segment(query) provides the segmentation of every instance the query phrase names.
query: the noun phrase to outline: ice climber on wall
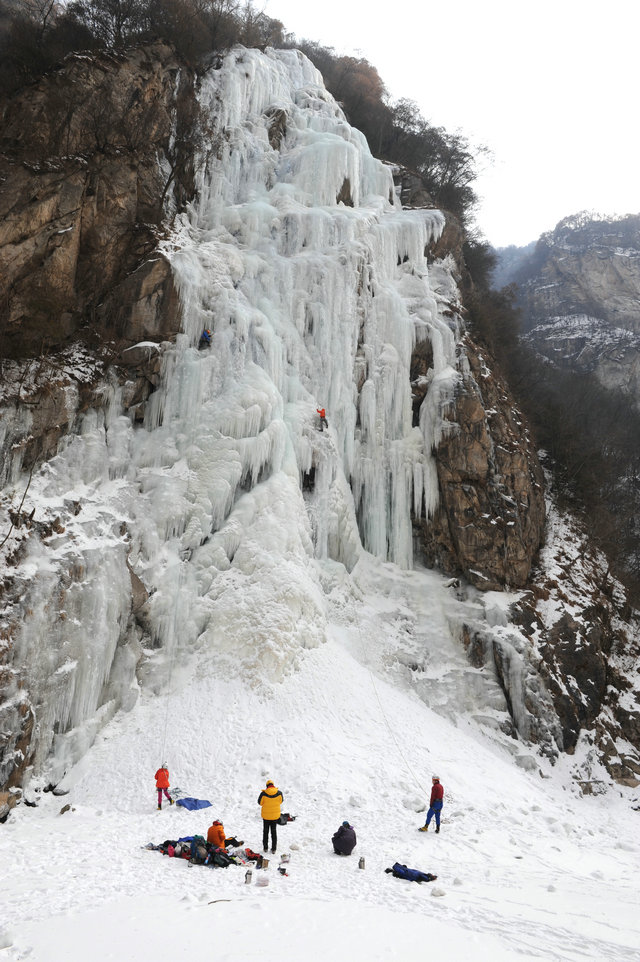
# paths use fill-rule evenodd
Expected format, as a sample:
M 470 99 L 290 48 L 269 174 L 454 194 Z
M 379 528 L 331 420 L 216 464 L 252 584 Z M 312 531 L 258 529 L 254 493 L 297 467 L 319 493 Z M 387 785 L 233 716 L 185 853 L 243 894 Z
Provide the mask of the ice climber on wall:
M 168 791 L 170 786 L 169 777 L 169 772 L 166 763 L 165 763 L 155 772 L 156 787 L 158 795 L 158 809 L 161 809 L 162 805 L 162 798 L 163 794 L 169 800 L 170 806 L 174 803 Z
M 438 776 L 432 776 L 432 787 L 430 799 L 430 804 L 425 825 L 419 829 L 422 831 L 427 832 L 432 817 L 435 816 L 436 828 L 435 830 L 438 834 L 440 830 L 440 815 L 443 805 L 443 799 L 444 791 Z
M 276 853 L 277 843 L 277 831 L 276 827 L 281 813 L 281 805 L 283 801 L 283 796 L 280 790 L 276 788 L 271 780 L 267 780 L 265 789 L 261 793 L 257 801 L 261 806 L 261 811 L 263 822 L 263 851 L 268 851 L 269 832 L 271 831 L 272 853 Z

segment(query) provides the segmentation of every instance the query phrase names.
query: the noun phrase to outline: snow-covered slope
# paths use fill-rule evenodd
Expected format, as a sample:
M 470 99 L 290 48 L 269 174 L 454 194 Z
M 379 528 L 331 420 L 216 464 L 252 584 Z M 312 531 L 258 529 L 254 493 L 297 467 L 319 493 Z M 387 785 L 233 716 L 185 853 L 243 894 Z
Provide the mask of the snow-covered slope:
M 361 576 L 359 605 L 336 589 L 326 644 L 300 652 L 299 670 L 277 684 L 256 688 L 247 676 L 223 679 L 209 651 L 201 650 L 187 670 L 173 669 L 169 693 L 158 696 L 144 690 L 133 711 L 119 713 L 61 785 L 69 794 L 34 793 L 37 808 L 18 807 L 0 830 L 1 959 L 41 962 L 79 962 L 90 956 L 123 960 L 213 958 L 239 962 L 256 957 L 275 962 L 334 959 L 367 962 L 444 956 L 452 962 L 524 959 L 629 962 L 638 958 L 640 931 L 637 907 L 638 815 L 617 795 L 581 797 L 563 763 L 532 773 L 517 767 L 503 750 L 485 739 L 471 717 L 461 717 L 457 724 L 429 709 L 415 692 L 408 673 L 392 655 L 384 627 L 388 596 L 402 590 L 403 574 L 394 567 L 371 561 Z M 261 823 L 256 802 L 267 776 L 284 792 L 284 809 L 297 819 L 279 830 L 279 850 L 266 871 L 269 887 L 244 884 L 245 868 L 208 869 L 142 849 L 145 844 L 205 831 L 215 817 L 253 849 L 261 850 Z M 153 772 L 166 759 L 175 786 L 213 805 L 194 814 L 166 804 L 157 812 Z M 412 604 L 420 623 L 436 625 L 446 593 L 434 593 L 429 574 L 416 573 Z M 439 774 L 446 792 L 441 833 L 419 833 L 432 774 Z M 350 859 L 332 854 L 330 837 L 344 818 L 354 825 L 359 843 Z M 383 871 L 397 861 L 439 876 L 433 884 L 399 881 Z M 279 853 L 291 853 L 287 877 L 276 873 Z M 434 664 L 431 684 L 446 680 Z

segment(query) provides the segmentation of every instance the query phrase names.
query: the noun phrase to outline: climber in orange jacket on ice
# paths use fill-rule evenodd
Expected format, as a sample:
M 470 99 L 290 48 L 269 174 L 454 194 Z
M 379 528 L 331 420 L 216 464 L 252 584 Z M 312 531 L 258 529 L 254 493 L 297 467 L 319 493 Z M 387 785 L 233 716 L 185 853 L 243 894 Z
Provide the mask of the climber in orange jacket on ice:
M 326 413 L 324 408 L 320 408 L 322 409 L 317 409 L 317 413 L 319 414 L 320 420 L 320 429 L 322 433 L 323 427 L 327 427 L 328 430 L 328 424 L 326 418 Z

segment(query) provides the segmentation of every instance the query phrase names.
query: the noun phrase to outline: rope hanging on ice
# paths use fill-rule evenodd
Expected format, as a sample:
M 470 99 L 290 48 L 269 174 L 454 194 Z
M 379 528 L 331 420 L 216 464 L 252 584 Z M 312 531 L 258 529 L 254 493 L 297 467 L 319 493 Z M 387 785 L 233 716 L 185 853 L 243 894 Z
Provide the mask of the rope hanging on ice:
M 172 643 L 170 660 L 169 665 L 169 673 L 165 698 L 165 707 L 164 728 L 161 742 L 160 757 L 164 758 L 165 754 L 169 716 L 169 700 L 171 693 L 171 685 L 177 649 L 177 617 L 178 599 L 180 598 L 181 586 L 183 575 L 183 567 L 181 563 L 173 612 Z
M 359 617 L 356 612 L 356 622 L 361 645 L 364 657 L 364 664 L 369 674 L 373 690 L 379 707 L 380 713 L 393 740 L 399 755 L 418 788 L 424 795 L 428 795 L 429 791 L 424 788 L 408 761 L 387 718 L 376 686 L 374 677 L 368 659 L 362 635 Z
M 165 700 L 165 707 L 164 728 L 161 743 L 160 758 L 166 758 L 166 746 L 169 717 L 169 701 L 171 694 L 171 686 L 178 645 L 177 631 L 178 615 L 178 606 L 184 583 L 185 559 L 179 559 L 179 570 L 173 609 L 172 627 L 170 636 L 171 642 L 171 652 L 169 662 L 169 670 Z M 190 498 L 192 474 L 190 467 L 189 458 L 194 446 L 196 431 L 196 421 L 192 417 L 189 440 L 185 453 L 188 475 L 185 496 L 186 506 L 191 503 Z

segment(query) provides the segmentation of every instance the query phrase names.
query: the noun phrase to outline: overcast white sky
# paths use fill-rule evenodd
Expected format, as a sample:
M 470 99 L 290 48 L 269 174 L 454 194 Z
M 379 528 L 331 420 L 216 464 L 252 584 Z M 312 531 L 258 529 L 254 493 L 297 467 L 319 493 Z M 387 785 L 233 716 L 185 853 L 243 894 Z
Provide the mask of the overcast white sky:
M 495 155 L 492 166 L 480 177 L 477 187 L 482 200 L 477 219 L 486 238 L 497 246 L 529 243 L 569 214 L 585 209 L 611 215 L 640 212 L 639 164 L 640 126 L 638 122 L 640 6 L 636 0 L 540 0 L 526 4 L 512 0 L 407 1 L 383 6 L 358 0 L 265 0 L 264 10 L 298 37 L 319 41 L 342 54 L 357 54 L 375 65 L 393 100 L 405 97 L 415 100 L 427 120 L 452 132 L 460 129 L 472 143 L 487 145 Z

